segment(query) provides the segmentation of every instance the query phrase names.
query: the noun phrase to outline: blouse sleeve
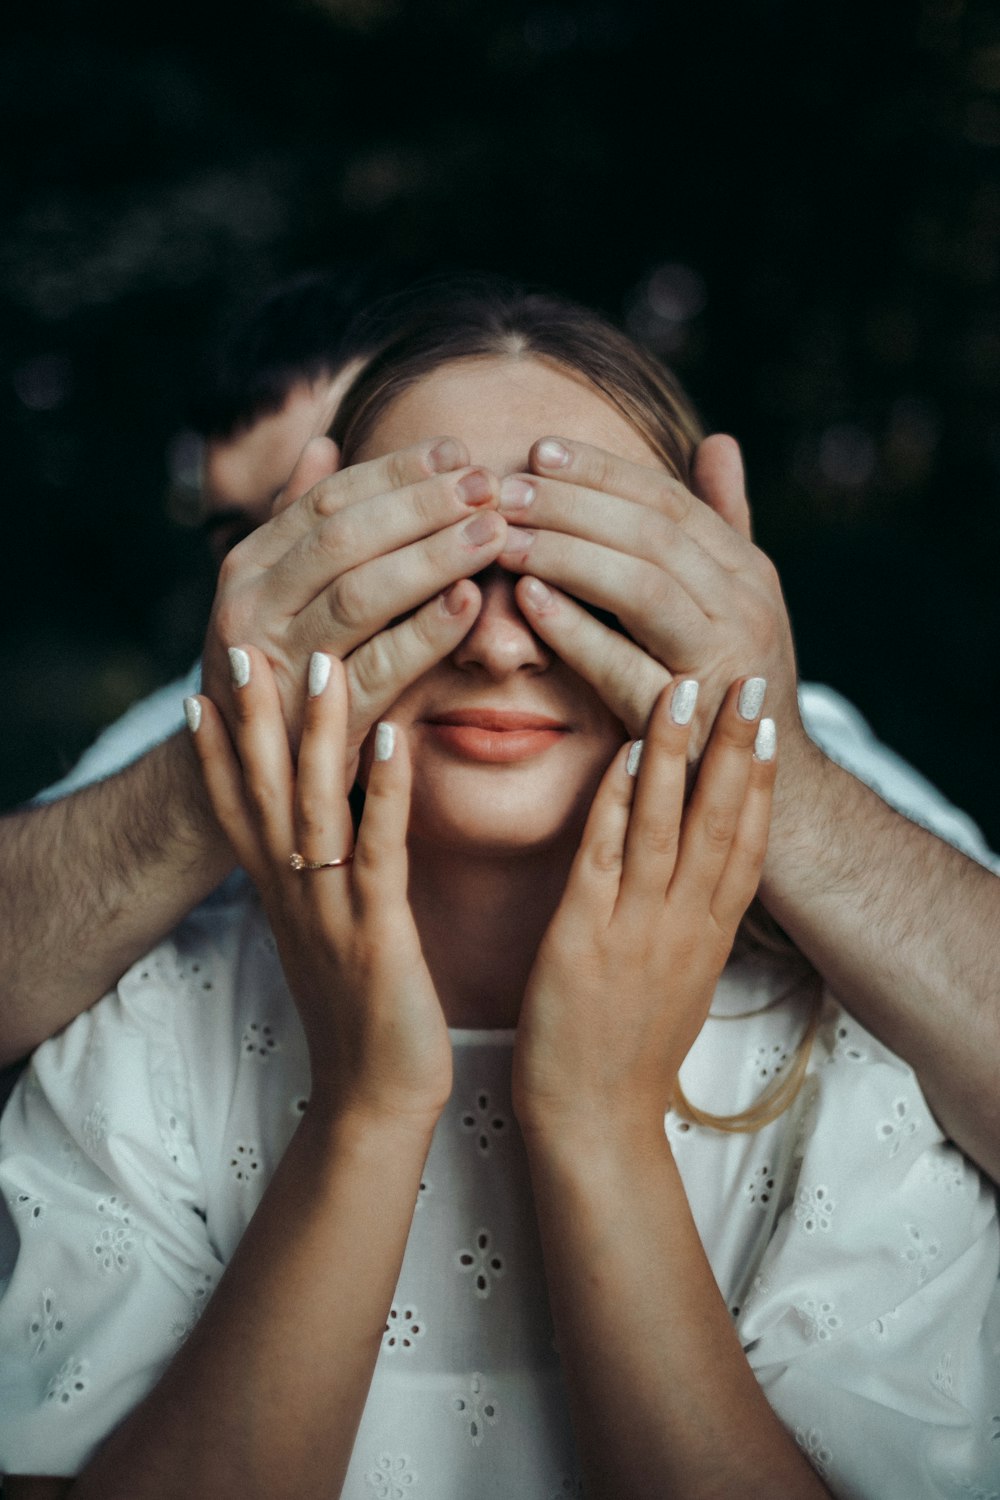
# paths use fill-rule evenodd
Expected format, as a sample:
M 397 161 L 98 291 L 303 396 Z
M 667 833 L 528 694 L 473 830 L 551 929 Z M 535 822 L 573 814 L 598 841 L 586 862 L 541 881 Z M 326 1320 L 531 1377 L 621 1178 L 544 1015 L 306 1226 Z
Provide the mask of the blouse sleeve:
M 0 1271 L 0 1472 L 76 1476 L 108 1434 L 154 1385 L 194 1323 L 223 1268 L 206 1231 L 204 1185 L 186 1122 L 190 1120 L 187 1085 L 173 1027 L 180 1002 L 170 977 L 172 946 L 168 944 L 128 973 L 114 992 L 39 1050 L 12 1098 L 0 1127 L 0 1188 L 4 1201 Z
M 997 1495 L 1000 1490 L 1000 1342 L 997 1217 L 994 1190 L 942 1135 L 908 1067 L 843 1016 L 829 1058 L 809 1080 L 797 1156 L 801 1158 L 739 1324 L 744 1349 L 772 1405 L 835 1495 L 890 1500 Z

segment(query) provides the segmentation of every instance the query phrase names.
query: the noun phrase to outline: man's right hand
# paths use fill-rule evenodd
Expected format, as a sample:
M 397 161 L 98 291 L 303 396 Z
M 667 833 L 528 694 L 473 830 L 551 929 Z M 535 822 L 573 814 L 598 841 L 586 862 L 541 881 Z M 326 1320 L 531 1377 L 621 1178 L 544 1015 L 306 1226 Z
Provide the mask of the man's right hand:
M 203 653 L 203 689 L 218 704 L 230 702 L 228 647 L 248 642 L 263 652 L 272 667 L 292 740 L 299 738 L 302 668 L 314 650 L 334 651 L 344 662 L 349 696 L 346 784 L 353 783 L 360 747 L 370 728 L 408 685 L 429 670 L 463 639 L 477 615 L 482 596 L 470 577 L 496 560 L 504 543 L 507 525 L 496 509 L 500 482 L 489 471 L 469 466 L 467 449 L 454 438 L 437 439 L 339 471 L 336 445 L 318 437 L 307 444 L 271 519 L 231 550 L 223 563 Z

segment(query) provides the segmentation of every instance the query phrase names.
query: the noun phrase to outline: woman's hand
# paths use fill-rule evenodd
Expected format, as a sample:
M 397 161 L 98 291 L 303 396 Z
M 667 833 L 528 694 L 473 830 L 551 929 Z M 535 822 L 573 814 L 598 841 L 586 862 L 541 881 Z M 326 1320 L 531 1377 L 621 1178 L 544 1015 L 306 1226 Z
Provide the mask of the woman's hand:
M 200 720 L 193 737 L 214 813 L 260 893 L 275 934 L 285 973 L 306 1033 L 312 1070 L 312 1107 L 412 1118 L 423 1125 L 441 1111 L 451 1088 L 451 1051 L 445 1020 L 424 959 L 408 901 L 406 836 L 409 813 L 410 765 L 405 737 L 387 723 L 378 726 L 364 809 L 355 842 L 351 814 L 343 784 L 348 716 L 346 673 L 342 662 L 324 652 L 312 655 L 297 766 L 293 764 L 274 675 L 264 655 L 253 647 L 234 650 L 229 710 L 235 730 L 231 739 L 217 706 L 204 696 L 188 701 L 189 723 Z M 350 863 L 326 869 L 292 868 L 293 851 L 309 862 L 350 858 Z
M 526 1136 L 555 1131 L 617 1130 L 633 1137 L 660 1133 L 679 1068 L 702 1026 L 741 919 L 754 894 L 764 859 L 775 770 L 773 720 L 760 722 L 761 678 L 731 685 L 711 733 L 689 803 L 685 809 L 687 751 L 697 685 L 685 678 L 662 692 L 649 724 L 636 777 L 628 772 L 638 753 L 635 745 L 623 748 L 606 774 L 594 802 L 562 900 L 539 949 L 522 1005 L 514 1057 L 514 1107 Z
M 495 510 L 498 480 L 484 469 L 469 467 L 467 449 L 453 438 L 435 440 L 339 470 L 337 448 L 329 439 L 315 438 L 306 447 L 270 519 L 231 550 L 223 562 L 203 653 L 203 686 L 233 730 L 236 722 L 227 699 L 229 645 L 234 641 L 253 642 L 271 662 L 284 716 L 296 743 L 301 723 L 301 666 L 315 648 L 345 661 L 349 707 L 343 776 L 345 788 L 355 781 L 360 747 L 369 730 L 409 684 L 428 671 L 463 639 L 475 620 L 481 600 L 469 578 L 496 559 L 506 528 Z

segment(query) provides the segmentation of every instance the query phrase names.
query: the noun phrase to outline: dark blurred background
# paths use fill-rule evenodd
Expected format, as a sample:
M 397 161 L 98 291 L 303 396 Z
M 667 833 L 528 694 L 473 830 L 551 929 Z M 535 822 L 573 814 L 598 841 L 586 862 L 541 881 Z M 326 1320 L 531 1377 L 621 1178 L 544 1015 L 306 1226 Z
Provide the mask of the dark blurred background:
M 712 426 L 735 432 L 746 448 L 759 539 L 780 566 L 796 627 L 803 674 L 843 689 L 885 738 L 977 818 L 999 848 L 997 604 L 1000 438 L 1000 13 L 982 0 L 693 1 L 685 6 L 630 0 L 297 0 L 139 7 L 114 0 L 57 0 L 6 15 L 0 77 L 3 154 L 0 277 L 3 512 L 0 803 L 12 805 L 64 771 L 101 725 L 197 655 L 212 582 L 194 523 L 192 445 L 183 428 L 192 372 L 216 323 L 278 276 L 331 260 L 384 254 L 507 270 L 593 301 L 621 317 L 678 368 Z

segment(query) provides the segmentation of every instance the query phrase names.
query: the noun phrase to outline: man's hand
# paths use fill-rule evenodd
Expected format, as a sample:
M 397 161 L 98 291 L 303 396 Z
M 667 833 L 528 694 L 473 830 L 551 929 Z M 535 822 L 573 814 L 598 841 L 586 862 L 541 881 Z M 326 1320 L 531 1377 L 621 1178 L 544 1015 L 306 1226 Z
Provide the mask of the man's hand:
M 501 564 L 528 577 L 518 585 L 518 601 L 537 633 L 594 686 L 634 734 L 641 734 L 652 706 L 669 675 L 695 677 L 701 685 L 699 722 L 692 737 L 692 756 L 699 755 L 729 684 L 739 676 L 764 676 L 768 681 L 768 712 L 780 721 L 787 755 L 793 755 L 796 740 L 806 740 L 797 708 L 795 656 L 788 617 L 775 568 L 751 541 L 738 449 L 731 439 L 717 438 L 703 444 L 696 473 L 714 503 L 711 507 L 662 470 L 647 468 L 578 442 L 544 438 L 531 449 L 530 472 L 502 483 L 500 507 L 510 524 Z M 631 640 L 594 618 L 576 599 L 615 615 Z
M 271 520 L 234 548 L 224 561 L 205 644 L 202 675 L 205 693 L 221 704 L 228 703 L 228 648 L 243 642 L 258 647 L 271 664 L 291 738 L 297 739 L 303 666 L 314 650 L 334 651 L 345 663 L 350 705 L 345 783 L 353 783 L 359 748 L 370 727 L 410 683 L 429 670 L 461 641 L 472 625 L 482 600 L 470 577 L 497 559 L 507 528 L 496 510 L 498 480 L 483 468 L 470 468 L 465 445 L 446 437 L 337 472 L 337 447 L 322 437 L 308 443 Z

